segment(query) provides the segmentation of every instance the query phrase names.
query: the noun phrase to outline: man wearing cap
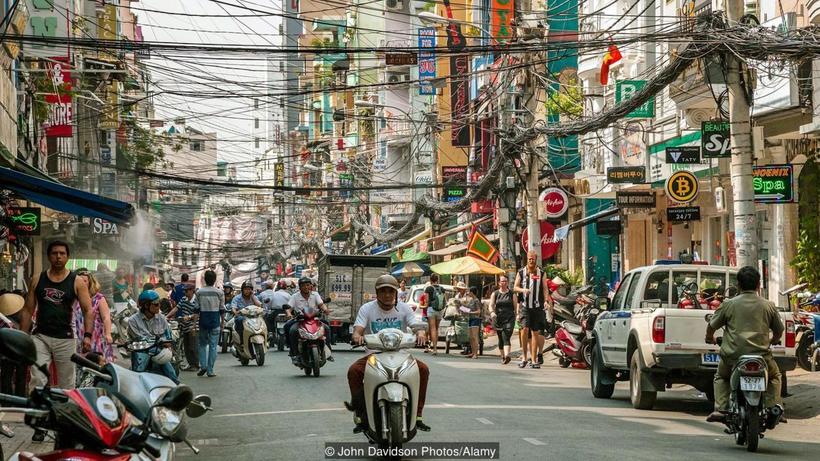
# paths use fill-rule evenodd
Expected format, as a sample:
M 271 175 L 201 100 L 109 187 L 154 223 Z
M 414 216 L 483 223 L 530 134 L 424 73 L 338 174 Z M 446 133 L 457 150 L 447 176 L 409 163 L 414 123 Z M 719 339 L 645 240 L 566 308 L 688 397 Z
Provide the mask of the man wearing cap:
M 397 300 L 399 284 L 392 275 L 381 275 L 375 282 L 376 300 L 363 304 L 359 310 L 354 324 L 353 339 L 354 344 L 364 344 L 364 335 L 376 333 L 381 330 L 388 328 L 395 328 L 405 332 L 409 326 L 417 335 L 417 345 L 422 346 L 426 344 L 426 324 L 422 322 L 417 323 L 415 314 L 410 306 Z M 366 407 L 363 383 L 368 354 L 354 362 L 348 370 L 348 382 L 351 394 L 351 401 L 344 403 L 347 409 L 355 413 L 356 426 L 354 433 L 363 432 L 368 426 L 366 419 Z M 416 427 L 423 431 L 430 431 L 430 427 L 422 422 L 422 414 L 425 401 L 430 369 L 421 360 L 416 360 L 419 371 L 419 382 L 418 409 Z
M 301 277 L 299 280 L 299 291 L 293 294 L 286 305 L 286 312 L 289 317 L 294 317 L 305 310 L 307 307 L 319 309 L 326 315 L 330 312 L 319 293 L 313 290 L 313 283 L 311 279 L 307 277 Z M 284 329 L 288 335 L 289 353 L 292 359 L 293 364 L 298 365 L 301 359 L 297 354 L 298 348 L 298 325 L 295 318 L 293 318 L 285 324 Z M 330 345 L 332 341 L 332 336 L 330 327 L 326 320 L 322 319 L 327 335 L 326 344 L 330 350 Z M 333 361 L 332 357 L 328 355 L 327 360 Z

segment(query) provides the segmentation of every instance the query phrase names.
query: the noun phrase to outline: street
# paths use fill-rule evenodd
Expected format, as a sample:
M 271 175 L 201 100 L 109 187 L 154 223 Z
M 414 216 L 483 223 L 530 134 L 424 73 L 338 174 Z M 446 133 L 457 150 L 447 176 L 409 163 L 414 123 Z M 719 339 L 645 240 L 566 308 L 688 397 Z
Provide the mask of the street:
M 419 351 L 416 355 L 430 365 L 431 375 L 424 421 L 433 427 L 432 433 L 419 432 L 414 442 L 449 441 L 500 442 L 500 459 L 582 459 L 681 460 L 704 459 L 748 459 L 750 455 L 717 425 L 703 421 L 712 406 L 692 388 L 682 387 L 661 394 L 655 411 L 635 411 L 629 404 L 627 383 L 619 383 L 613 400 L 598 400 L 591 397 L 586 370 L 562 369 L 549 356 L 542 370 L 518 369 L 515 361 L 502 367 L 494 347 L 478 360 L 468 360 L 456 355 L 432 357 Z M 189 434 L 202 452 L 197 456 L 180 444 L 177 455 L 186 460 L 221 460 L 230 458 L 253 460 L 323 459 L 324 442 L 366 442 L 364 435 L 352 433 L 352 416 L 341 405 L 348 397 L 346 370 L 361 352 L 348 352 L 339 344 L 335 363 L 327 363 L 320 378 L 307 377 L 290 363 L 286 353 L 271 351 L 264 367 L 241 367 L 236 359 L 220 353 L 216 378 L 199 378 L 188 372 L 182 378 L 198 392 L 212 395 L 214 411 L 191 423 Z M 779 459 L 810 459 L 819 446 L 806 440 L 815 440 L 820 414 L 816 376 L 805 374 L 789 379 L 794 396 L 786 399 L 788 424 L 780 426 L 760 442 L 759 456 L 777 455 Z M 799 400 L 813 406 L 798 409 L 793 405 Z

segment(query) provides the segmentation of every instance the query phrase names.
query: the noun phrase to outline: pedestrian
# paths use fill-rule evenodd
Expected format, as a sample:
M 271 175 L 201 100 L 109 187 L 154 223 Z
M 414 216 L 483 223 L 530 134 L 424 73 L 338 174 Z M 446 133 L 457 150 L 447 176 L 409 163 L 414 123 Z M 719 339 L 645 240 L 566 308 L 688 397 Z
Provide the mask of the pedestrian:
M 409 291 L 406 286 L 406 280 L 402 279 L 400 283 L 400 288 L 398 294 L 398 298 L 399 302 L 406 303 L 407 303 L 407 299 L 409 295 Z
M 430 350 L 433 355 L 437 355 L 438 330 L 445 306 L 445 297 L 443 289 L 439 286 L 439 275 L 434 273 L 430 277 L 429 283 L 424 292 L 425 296 L 423 306 L 426 310 L 426 315 L 428 323 L 428 335 L 430 343 Z
M 181 282 L 174 287 L 173 291 L 170 295 L 170 299 L 175 303 L 179 303 L 185 295 L 185 290 L 189 282 L 189 274 L 183 273 L 180 278 Z
M 511 360 L 511 340 L 515 326 L 517 306 L 517 297 L 510 291 L 509 286 L 508 278 L 502 275 L 499 279 L 499 288 L 490 295 L 490 313 L 497 336 L 498 340 L 498 346 L 501 357 L 502 364 L 507 365 Z
M 527 360 L 527 343 L 522 343 L 523 356 L 519 368 L 525 368 L 529 362 L 531 368 L 539 369 L 543 361 L 543 350 L 544 340 L 543 333 L 547 327 L 547 312 L 552 319 L 552 306 L 546 276 L 537 264 L 538 254 L 531 250 L 527 257 L 527 266 L 518 271 L 514 285 L 514 293 L 520 293 L 518 317 L 525 335 L 529 332 L 529 348 L 531 363 Z
M 131 292 L 126 273 L 125 268 L 117 267 L 115 274 L 115 278 L 112 284 L 112 287 L 114 303 L 126 302 L 131 296 Z
M 99 282 L 87 269 L 83 268 L 76 271 L 77 276 L 87 284 L 91 300 L 93 324 L 93 329 L 91 341 L 91 352 L 99 353 L 109 363 L 115 360 L 113 344 L 111 317 L 110 307 L 107 302 L 101 291 Z M 84 316 L 79 304 L 79 302 L 74 302 L 74 320 L 75 336 L 79 337 L 84 325 Z M 81 345 L 77 344 L 77 353 L 82 353 Z
M 0 391 L 1 393 L 23 397 L 27 395 L 26 388 L 27 370 L 29 366 L 4 358 L 0 358 Z M 25 297 L 14 293 L 4 293 L 0 295 L 0 328 L 6 328 L 19 329 L 22 312 L 25 302 Z
M 181 301 L 176 305 L 176 319 L 178 320 L 180 333 L 182 337 L 182 343 L 183 349 L 188 365 L 184 370 L 187 371 L 196 371 L 199 369 L 198 346 L 198 328 L 196 316 L 196 306 L 194 302 L 195 286 L 192 284 L 188 284 L 185 290 L 185 294 Z
M 98 263 L 97 270 L 94 275 L 99 285 L 99 290 L 104 297 L 110 309 L 114 309 L 114 289 L 113 284 L 116 278 L 115 272 L 114 274 L 105 263 Z
M 71 358 L 76 349 L 76 340 L 72 323 L 73 303 L 78 300 L 84 316 L 82 352 L 90 351 L 94 327 L 94 320 L 88 288 L 84 280 L 80 279 L 66 267 L 70 254 L 69 244 L 62 241 L 52 241 L 46 249 L 50 265 L 49 269 L 32 278 L 29 285 L 29 290 L 21 318 L 20 329 L 25 332 L 32 331 L 32 336 L 37 352 L 37 364 L 47 367 L 54 361 L 58 386 L 63 389 L 71 389 L 75 387 L 76 370 Z M 36 367 L 31 367 L 32 375 L 32 386 L 43 386 L 47 384 L 48 378 Z M 37 430 L 32 437 L 32 441 L 44 441 L 45 432 Z
M 197 375 L 202 376 L 206 374 L 209 378 L 216 376 L 214 369 L 217 352 L 217 345 L 224 322 L 225 306 L 224 292 L 214 287 L 217 276 L 213 270 L 207 270 L 204 275 L 205 287 L 199 289 L 194 295 L 195 313 L 199 315 L 199 328 L 198 337 L 199 349 L 198 354 L 200 369 Z
M 465 282 L 461 281 L 456 285 L 457 293 L 456 298 L 460 304 L 459 311 L 467 317 L 468 327 L 468 332 L 470 348 L 470 358 L 477 359 L 479 350 L 479 330 L 481 326 L 481 303 L 472 291 L 468 291 L 468 288 Z

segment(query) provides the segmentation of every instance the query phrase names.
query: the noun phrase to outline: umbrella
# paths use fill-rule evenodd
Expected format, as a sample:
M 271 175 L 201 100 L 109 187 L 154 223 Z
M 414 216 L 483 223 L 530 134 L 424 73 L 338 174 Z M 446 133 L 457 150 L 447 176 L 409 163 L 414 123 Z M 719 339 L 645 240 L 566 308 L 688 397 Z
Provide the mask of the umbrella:
M 466 256 L 434 265 L 429 268 L 434 272 L 439 274 L 454 275 L 474 275 L 478 274 L 485 275 L 502 275 L 506 273 L 503 269 L 485 261 L 471 256 Z
M 429 266 L 425 264 L 413 262 L 406 262 L 395 265 L 391 271 L 391 274 L 396 277 L 404 277 L 406 278 L 430 275 L 431 271 Z

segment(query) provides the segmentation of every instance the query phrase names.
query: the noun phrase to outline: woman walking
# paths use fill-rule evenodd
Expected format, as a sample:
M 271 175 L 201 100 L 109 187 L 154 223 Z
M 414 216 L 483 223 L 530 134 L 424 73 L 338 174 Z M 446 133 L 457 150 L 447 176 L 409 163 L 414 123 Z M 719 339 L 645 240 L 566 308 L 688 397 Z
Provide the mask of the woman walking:
M 490 298 L 490 314 L 494 324 L 498 339 L 498 346 L 501 357 L 502 364 L 507 365 L 511 360 L 510 354 L 511 350 L 511 339 L 515 325 L 515 315 L 517 308 L 517 297 L 510 291 L 508 278 L 502 275 L 499 279 L 499 289 L 493 292 Z
M 94 276 L 86 269 L 81 269 L 76 272 L 88 285 L 92 303 L 92 314 L 94 317 L 94 327 L 91 340 L 91 352 L 94 352 L 102 356 L 106 362 L 112 362 L 115 360 L 113 348 L 113 344 L 110 309 L 100 289 L 100 285 Z M 79 303 L 74 303 L 74 320 L 75 332 L 83 332 L 83 316 L 80 308 Z M 78 353 L 82 353 L 81 345 L 78 345 Z
M 468 330 L 470 346 L 470 358 L 477 359 L 479 351 L 479 330 L 481 326 L 481 303 L 472 291 L 468 292 L 466 284 L 462 281 L 457 284 L 457 289 L 458 293 L 457 297 L 460 301 L 462 314 L 466 314 L 468 321 Z

